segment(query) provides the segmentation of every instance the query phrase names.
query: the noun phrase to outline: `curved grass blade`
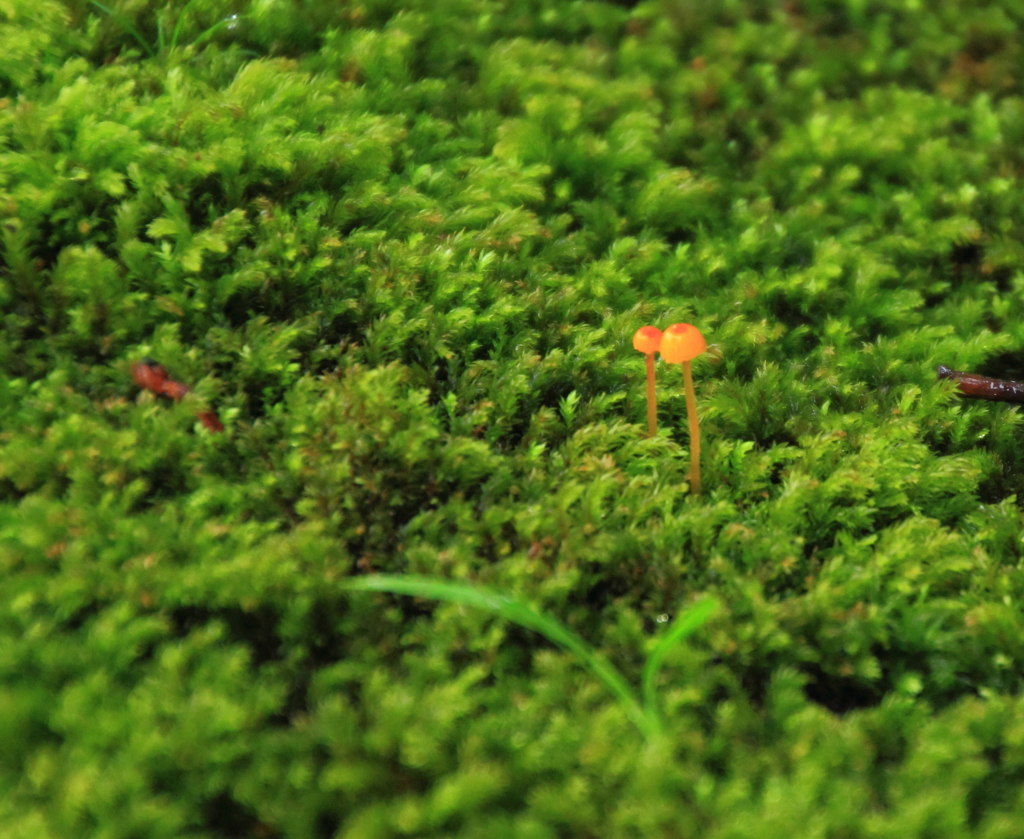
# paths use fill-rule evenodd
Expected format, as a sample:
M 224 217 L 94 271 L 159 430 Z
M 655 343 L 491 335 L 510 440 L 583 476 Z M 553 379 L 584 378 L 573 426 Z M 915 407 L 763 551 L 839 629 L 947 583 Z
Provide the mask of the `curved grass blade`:
M 486 589 L 424 576 L 402 575 L 371 575 L 347 581 L 345 587 L 352 590 L 377 591 L 414 596 L 463 604 L 487 610 L 524 627 L 538 632 L 577 656 L 605 685 L 616 698 L 627 715 L 645 735 L 652 733 L 651 723 L 626 680 L 605 658 L 591 648 L 574 632 L 556 620 L 537 612 L 522 602 Z
M 110 17 L 135 38 L 149 57 L 154 57 L 154 53 L 151 47 L 142 36 L 126 18 L 96 0 L 87 0 L 94 6 L 99 9 Z
M 193 40 L 191 45 L 195 47 L 223 28 L 239 21 L 246 16 L 239 14 L 232 14 L 214 24 L 201 33 Z M 179 13 L 170 41 L 169 47 L 173 50 L 178 46 L 179 37 L 182 31 L 186 16 L 190 8 L 195 4 L 197 0 L 190 0 Z
M 645 710 L 650 717 L 654 726 L 660 731 L 660 720 L 657 709 L 656 696 L 657 679 L 664 660 L 668 653 L 687 637 L 706 623 L 719 608 L 719 602 L 714 598 L 708 598 L 699 602 L 678 615 L 676 619 L 662 638 L 649 655 L 642 674 L 642 692 Z
M 221 29 L 237 23 L 242 20 L 244 16 L 239 14 L 225 18 L 211 26 L 195 38 L 192 44 L 194 48 Z
M 173 50 L 177 45 L 178 39 L 187 13 L 190 7 L 194 4 L 195 0 L 189 0 L 189 2 L 179 11 L 175 25 L 172 32 L 169 46 Z

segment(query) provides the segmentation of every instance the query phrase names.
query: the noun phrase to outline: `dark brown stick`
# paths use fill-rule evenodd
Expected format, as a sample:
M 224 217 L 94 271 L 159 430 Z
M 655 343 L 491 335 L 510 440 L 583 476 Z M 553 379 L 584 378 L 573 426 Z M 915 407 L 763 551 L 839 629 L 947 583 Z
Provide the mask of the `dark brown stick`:
M 1024 403 L 1024 383 L 1013 381 L 996 379 L 960 371 L 953 370 L 943 365 L 939 365 L 937 370 L 939 379 L 950 379 L 956 382 L 960 392 L 965 396 L 993 401 Z

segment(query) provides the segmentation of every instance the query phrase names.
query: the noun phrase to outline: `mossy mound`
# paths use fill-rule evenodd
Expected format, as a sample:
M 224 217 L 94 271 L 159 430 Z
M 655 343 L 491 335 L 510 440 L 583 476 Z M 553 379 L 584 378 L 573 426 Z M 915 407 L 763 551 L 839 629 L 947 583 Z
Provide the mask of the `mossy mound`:
M 1024 90 L 1020 76 L 1023 12 L 1016 3 L 806 2 L 368 2 L 0 0 L 0 835 L 14 839 L 149 837 L 634 837 L 1020 837 L 1023 833 L 1024 599 L 1024 436 L 1016 406 L 963 401 L 936 365 L 1024 379 Z M 703 494 L 689 494 L 686 413 L 679 370 L 659 365 L 660 435 L 646 439 L 644 359 L 630 345 L 638 326 L 695 323 L 711 346 L 694 364 L 703 434 Z M 176 402 L 138 389 L 129 370 L 149 356 L 192 391 Z M 720 607 L 679 645 L 673 627 L 711 597 Z M 394 575 L 442 579 L 449 586 L 404 596 Z M 226 428 L 219 434 L 196 416 L 211 405 Z M 392 580 L 391 592 L 352 588 L 370 578 Z

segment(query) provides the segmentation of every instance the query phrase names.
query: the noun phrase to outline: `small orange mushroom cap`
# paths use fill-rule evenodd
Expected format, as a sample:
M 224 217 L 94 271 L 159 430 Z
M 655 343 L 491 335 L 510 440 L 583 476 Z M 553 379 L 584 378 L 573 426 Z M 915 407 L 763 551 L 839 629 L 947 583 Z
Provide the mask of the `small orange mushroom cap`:
M 668 327 L 662 335 L 659 350 L 663 359 L 670 363 L 679 363 L 692 360 L 706 350 L 707 345 L 703 336 L 697 328 L 689 324 L 683 323 L 677 323 Z
M 656 327 L 648 325 L 638 329 L 634 335 L 633 340 L 633 345 L 636 350 L 646 354 L 652 354 L 658 351 L 662 337 L 663 332 Z

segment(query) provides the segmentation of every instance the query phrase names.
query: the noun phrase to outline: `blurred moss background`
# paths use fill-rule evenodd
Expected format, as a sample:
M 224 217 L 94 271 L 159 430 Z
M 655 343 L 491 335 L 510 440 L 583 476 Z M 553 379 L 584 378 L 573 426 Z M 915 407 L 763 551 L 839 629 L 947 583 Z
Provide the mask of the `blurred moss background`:
M 639 837 L 893 839 L 1024 836 L 1024 568 L 1024 445 L 1016 406 L 963 401 L 935 365 L 1024 379 L 1022 2 L 831 0 L 612 3 L 493 0 L 322 3 L 311 0 L 0 0 L 0 835 L 14 839 L 170 837 Z M 654 687 L 664 730 L 647 736 L 582 660 L 539 634 L 471 604 L 350 589 L 350 580 L 380 573 L 426 575 L 507 594 L 579 635 L 634 686 L 675 616 L 710 595 L 722 608 L 667 658 Z M 640 325 L 697 324 L 712 346 L 695 364 L 704 439 L 703 495 L 692 497 L 680 371 L 659 364 L 660 435 L 645 439 L 644 361 L 629 342 Z M 137 390 L 129 366 L 151 356 L 195 392 L 177 404 Z M 204 404 L 215 406 L 227 431 L 211 434 L 195 417 Z

